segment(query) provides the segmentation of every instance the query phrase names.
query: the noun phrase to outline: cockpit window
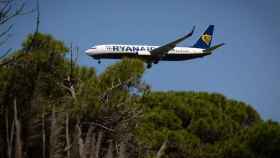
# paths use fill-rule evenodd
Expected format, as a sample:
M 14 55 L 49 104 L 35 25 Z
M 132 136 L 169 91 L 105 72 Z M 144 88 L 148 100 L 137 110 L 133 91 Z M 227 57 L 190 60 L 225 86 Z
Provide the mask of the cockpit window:
M 94 46 L 90 49 L 96 49 L 96 46 Z

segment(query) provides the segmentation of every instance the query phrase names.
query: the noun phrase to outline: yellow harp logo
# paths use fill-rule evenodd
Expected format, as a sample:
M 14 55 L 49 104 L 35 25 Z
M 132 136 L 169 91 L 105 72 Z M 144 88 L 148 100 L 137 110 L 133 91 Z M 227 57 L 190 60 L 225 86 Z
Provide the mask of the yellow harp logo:
M 201 35 L 203 36 L 201 37 L 204 42 L 205 42 L 208 46 L 212 38 L 212 36 L 207 34 L 203 34 L 205 35 Z

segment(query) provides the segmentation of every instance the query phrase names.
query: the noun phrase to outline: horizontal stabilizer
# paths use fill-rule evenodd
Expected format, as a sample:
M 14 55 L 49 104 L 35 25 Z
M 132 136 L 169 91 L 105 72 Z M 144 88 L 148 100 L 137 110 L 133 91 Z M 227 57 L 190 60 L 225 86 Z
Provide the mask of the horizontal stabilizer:
M 203 52 L 210 53 L 214 50 L 224 45 L 225 45 L 225 43 L 221 43 L 221 44 L 216 45 L 204 50 L 203 51 Z

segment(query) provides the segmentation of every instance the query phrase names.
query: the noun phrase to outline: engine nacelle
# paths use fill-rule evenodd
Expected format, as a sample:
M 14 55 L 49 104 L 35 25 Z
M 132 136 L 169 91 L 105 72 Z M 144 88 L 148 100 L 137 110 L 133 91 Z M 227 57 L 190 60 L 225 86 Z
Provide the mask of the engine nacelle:
M 150 55 L 152 54 L 148 51 L 138 51 L 138 55 Z

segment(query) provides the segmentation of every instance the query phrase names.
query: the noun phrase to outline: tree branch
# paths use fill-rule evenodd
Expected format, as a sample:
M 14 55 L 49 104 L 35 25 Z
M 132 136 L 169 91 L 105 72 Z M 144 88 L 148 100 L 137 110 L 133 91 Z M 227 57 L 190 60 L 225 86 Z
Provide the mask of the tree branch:
M 33 48 L 36 36 L 38 34 L 39 30 L 40 19 L 40 15 L 39 0 L 37 0 L 36 13 L 37 11 L 36 26 L 34 33 L 32 37 L 31 42 L 27 47 L 20 55 L 14 57 L 8 58 L 10 59 L 0 61 L 0 67 L 7 65 L 23 57 Z M 12 15 L 8 15 L 8 18 L 7 15 L 10 11 L 9 10 L 11 9 L 7 9 L 7 7 L 12 4 L 9 4 L 13 1 L 9 1 L 7 2 L 8 4 L 3 8 L 6 8 L 4 12 L 4 14 L 0 15 L 1 16 L 5 18 L 1 20 L 0 21 L 0 25 L 5 23 L 12 18 L 17 16 L 19 15 L 26 14 L 29 12 L 23 13 L 23 12 L 25 4 L 26 3 L 22 3 L 22 4 Z

